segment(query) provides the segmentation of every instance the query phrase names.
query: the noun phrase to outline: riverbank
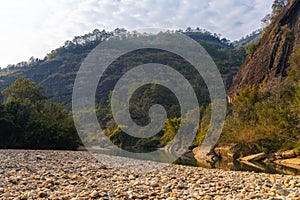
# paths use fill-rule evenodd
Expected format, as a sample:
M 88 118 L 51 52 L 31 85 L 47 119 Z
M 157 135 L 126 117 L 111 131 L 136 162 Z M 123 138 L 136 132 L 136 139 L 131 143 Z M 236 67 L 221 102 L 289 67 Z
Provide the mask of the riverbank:
M 262 152 L 262 153 L 253 154 L 248 156 L 242 157 L 240 155 L 240 150 L 241 146 L 238 144 L 229 144 L 231 145 L 216 147 L 211 154 L 203 157 L 200 146 L 193 149 L 194 158 L 197 160 L 197 165 L 203 166 L 207 168 L 221 168 L 226 170 L 241 171 L 251 171 L 269 173 L 273 173 L 291 175 L 300 175 L 300 151 L 291 150 L 280 152 L 267 154 Z
M 121 170 L 123 164 L 118 157 L 100 155 L 101 159 L 109 160 L 114 166 L 106 166 L 99 162 L 87 152 L 55 151 L 2 150 L 0 150 L 0 199 L 34 199 L 38 198 L 57 199 L 238 199 L 257 198 L 266 199 L 290 197 L 292 199 L 300 199 L 300 177 L 282 175 L 245 172 L 227 171 L 216 169 L 208 169 L 185 166 L 174 165 L 170 165 L 163 168 L 157 167 L 156 163 L 146 162 L 148 167 L 153 168 L 154 171 L 146 173 L 142 172 L 139 168 L 132 168 L 132 170 Z

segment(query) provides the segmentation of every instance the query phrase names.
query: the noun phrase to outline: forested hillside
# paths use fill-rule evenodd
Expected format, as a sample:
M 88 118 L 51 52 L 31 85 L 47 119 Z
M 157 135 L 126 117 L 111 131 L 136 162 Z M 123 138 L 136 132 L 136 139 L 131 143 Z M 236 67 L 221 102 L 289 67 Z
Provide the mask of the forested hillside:
M 109 97 L 116 83 L 123 74 L 130 69 L 141 64 L 152 62 L 164 64 L 174 68 L 184 75 L 191 84 L 195 91 L 199 102 L 203 110 L 210 102 L 208 91 L 206 86 L 202 78 L 191 65 L 177 56 L 165 51 L 150 49 L 131 52 L 118 59 L 111 64 L 101 80 L 100 80 L 96 95 L 97 112 L 99 121 L 109 138 L 116 144 L 122 146 L 133 146 L 138 142 L 139 146 L 144 148 L 162 146 L 168 143 L 176 133 L 176 128 L 180 121 L 180 109 L 176 97 L 166 88 L 156 85 L 147 85 L 139 89 L 132 98 L 131 109 L 132 118 L 139 124 L 146 124 L 149 122 L 148 111 L 151 105 L 158 103 L 162 105 L 167 109 L 168 115 L 166 126 L 156 137 L 141 141 L 137 138 L 133 138 L 121 132 L 118 126 L 115 124 L 111 114 Z M 110 32 L 104 30 L 100 31 L 96 29 L 92 32 L 84 35 L 75 37 L 72 41 L 66 41 L 64 45 L 48 54 L 44 59 L 38 59 L 32 58 L 27 62 L 22 62 L 15 65 L 10 65 L 0 73 L 0 90 L 2 91 L 9 86 L 16 80 L 21 77 L 28 78 L 36 83 L 43 88 L 42 92 L 49 102 L 63 103 L 70 110 L 73 86 L 76 74 L 81 64 L 90 51 L 103 41 L 111 37 L 120 35 L 133 36 L 141 33 L 133 32 L 129 32 L 124 29 L 116 29 Z M 186 31 L 178 30 L 200 43 L 204 47 L 214 60 L 222 75 L 226 88 L 229 87 L 234 77 L 246 56 L 246 49 L 242 47 L 238 48 L 234 48 L 232 43 L 228 40 L 205 30 L 188 28 L 187 27 Z M 92 142 L 98 138 L 86 138 Z M 5 101 L 6 99 L 5 95 L 3 92 Z
M 82 36 L 77 36 L 71 41 L 66 41 L 64 45 L 48 54 L 44 59 L 30 58 L 28 62 L 23 62 L 13 65 L 8 65 L 8 67 L 3 69 L 0 74 L 0 91 L 2 91 L 18 78 L 23 77 L 29 78 L 43 87 L 44 94 L 52 101 L 65 103 L 69 106 L 71 98 L 72 88 L 77 72 L 82 62 L 89 52 L 101 42 L 113 36 L 124 34 L 130 35 L 139 33 L 133 32 L 129 32 L 124 29 L 116 29 L 113 31 L 100 31 L 97 29 L 89 33 Z M 226 87 L 228 88 L 232 81 L 233 76 L 235 75 L 246 56 L 245 48 L 234 49 L 231 43 L 226 38 L 221 39 L 217 34 L 213 34 L 205 30 L 188 28 L 186 31 L 179 30 L 199 42 L 205 48 L 215 61 L 223 76 Z M 130 58 L 132 64 L 138 64 L 137 58 Z M 119 63 L 115 63 L 115 68 L 122 68 Z M 166 64 L 170 63 L 172 61 L 164 60 Z M 110 87 L 105 85 L 104 87 Z

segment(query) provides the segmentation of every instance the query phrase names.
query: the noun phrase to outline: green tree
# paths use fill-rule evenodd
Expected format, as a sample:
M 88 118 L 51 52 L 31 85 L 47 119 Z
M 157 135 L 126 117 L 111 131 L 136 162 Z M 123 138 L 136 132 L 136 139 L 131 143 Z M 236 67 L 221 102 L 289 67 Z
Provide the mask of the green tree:
M 181 118 L 174 118 L 172 119 L 167 119 L 164 128 L 162 129 L 164 132 L 162 137 L 161 138 L 161 144 L 165 146 L 166 145 L 174 138 L 177 133 L 178 130 L 180 126 Z
M 273 8 L 272 15 L 275 16 L 276 16 L 284 9 L 288 2 L 288 0 L 275 0 L 272 5 L 272 10 Z
M 70 115 L 61 104 L 55 103 L 50 103 L 46 102 L 44 109 L 40 112 L 36 114 L 31 116 L 26 126 L 25 141 L 26 147 L 45 148 L 58 149 L 73 149 L 77 147 L 79 140 L 73 121 L 73 119 Z
M 263 23 L 267 25 L 268 25 L 279 15 L 281 11 L 285 8 L 289 1 L 287 0 L 274 0 L 273 4 L 272 5 L 272 12 L 271 14 L 267 14 L 262 20 Z
M 247 56 L 248 55 L 253 55 L 253 54 L 256 50 L 258 46 L 258 43 L 252 43 L 250 44 L 246 47 Z
M 14 101 L 30 103 L 30 102 L 34 103 L 45 99 L 47 98 L 42 94 L 42 87 L 37 85 L 36 83 L 29 79 L 25 78 L 19 78 L 10 86 L 3 91 L 2 94 L 5 97 L 7 97 L 6 103 L 8 103 Z
M 14 148 L 16 143 L 17 143 L 18 137 L 19 139 L 18 134 L 21 134 L 18 132 L 18 128 L 14 121 L 14 116 L 10 113 L 7 111 L 7 107 L 1 103 L 0 106 L 0 148 Z

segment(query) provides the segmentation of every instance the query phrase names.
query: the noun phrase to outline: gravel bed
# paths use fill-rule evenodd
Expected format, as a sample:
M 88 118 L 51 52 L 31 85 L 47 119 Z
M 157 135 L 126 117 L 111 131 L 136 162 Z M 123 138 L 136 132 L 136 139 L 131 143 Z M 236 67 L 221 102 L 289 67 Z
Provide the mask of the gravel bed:
M 12 199 L 16 200 L 29 199 L 133 199 L 253 199 L 300 199 L 300 177 L 284 175 L 247 172 L 226 171 L 217 169 L 207 169 L 196 167 L 173 165 L 163 165 L 158 163 L 147 161 L 139 161 L 104 155 L 100 155 L 97 161 L 89 152 L 55 151 L 11 150 L 0 150 L 0 199 Z M 143 169 L 152 169 L 152 171 L 143 171 Z

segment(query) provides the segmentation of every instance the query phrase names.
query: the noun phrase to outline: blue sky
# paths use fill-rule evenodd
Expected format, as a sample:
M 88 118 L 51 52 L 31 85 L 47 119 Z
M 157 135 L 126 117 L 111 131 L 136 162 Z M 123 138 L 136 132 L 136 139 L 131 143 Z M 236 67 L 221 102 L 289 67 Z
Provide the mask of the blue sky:
M 27 61 L 31 56 L 42 58 L 50 51 L 62 45 L 67 40 L 71 40 L 74 36 L 83 34 L 92 31 L 94 28 L 112 30 L 118 27 L 133 30 L 147 28 L 178 29 L 184 29 L 187 27 L 198 27 L 206 29 L 214 33 L 219 33 L 223 36 L 231 40 L 236 40 L 244 36 L 261 27 L 261 20 L 266 14 L 271 12 L 271 5 L 274 0 L 161 0 L 28 0 L 24 1 L 14 0 L 3 0 L 0 4 L 0 25 L 1 29 L 0 46 L 0 67 L 5 67 L 9 64 L 14 64 L 21 61 Z

